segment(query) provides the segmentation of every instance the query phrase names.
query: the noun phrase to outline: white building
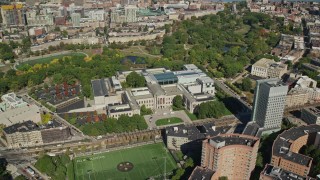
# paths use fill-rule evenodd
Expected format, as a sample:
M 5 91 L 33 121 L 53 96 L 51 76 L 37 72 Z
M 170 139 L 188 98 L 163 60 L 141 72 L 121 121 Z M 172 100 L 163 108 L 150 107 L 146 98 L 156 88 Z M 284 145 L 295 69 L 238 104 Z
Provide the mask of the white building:
M 50 26 L 54 25 L 53 15 L 54 14 L 45 12 L 42 14 L 36 14 L 38 13 L 34 10 L 30 11 L 27 11 L 26 13 L 26 17 L 28 26 Z
M 307 92 L 308 96 L 308 101 L 310 102 L 319 101 L 320 99 L 320 89 L 318 88 L 317 87 L 317 83 L 316 81 L 312 79 L 307 76 L 301 76 L 296 83 L 295 87 L 291 90 L 298 90 Z
M 105 11 L 103 10 L 98 10 L 94 11 L 90 11 L 89 14 L 89 18 L 91 18 L 91 20 L 96 21 L 105 21 Z
M 284 85 L 276 78 L 273 79 L 257 80 L 257 83 L 255 91 L 253 106 L 252 121 L 257 123 L 261 128 L 268 129 L 280 129 L 286 101 L 286 97 L 288 89 L 288 86 Z
M 277 63 L 273 60 L 271 59 L 263 58 L 261 59 L 252 65 L 251 72 L 251 74 L 259 77 L 266 78 L 281 78 L 287 71 L 287 65 L 285 64 L 281 64 Z

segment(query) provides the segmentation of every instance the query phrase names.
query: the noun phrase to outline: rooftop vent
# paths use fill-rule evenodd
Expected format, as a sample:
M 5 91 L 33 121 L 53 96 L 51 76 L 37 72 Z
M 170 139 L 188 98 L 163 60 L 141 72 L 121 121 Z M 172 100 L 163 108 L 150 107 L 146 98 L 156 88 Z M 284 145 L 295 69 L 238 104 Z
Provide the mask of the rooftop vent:
M 187 132 L 187 130 L 184 129 L 183 132 L 185 135 Z

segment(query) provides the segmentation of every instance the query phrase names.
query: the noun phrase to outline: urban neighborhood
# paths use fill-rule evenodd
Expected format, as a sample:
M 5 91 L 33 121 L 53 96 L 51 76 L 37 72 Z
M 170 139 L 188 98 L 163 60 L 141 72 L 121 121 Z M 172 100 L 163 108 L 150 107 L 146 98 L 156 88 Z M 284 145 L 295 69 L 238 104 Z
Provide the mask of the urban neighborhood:
M 160 0 L 13 0 L 0 2 L 0 179 L 7 180 L 147 180 L 167 179 L 178 180 L 320 180 L 320 0 L 194 0 L 188 1 Z

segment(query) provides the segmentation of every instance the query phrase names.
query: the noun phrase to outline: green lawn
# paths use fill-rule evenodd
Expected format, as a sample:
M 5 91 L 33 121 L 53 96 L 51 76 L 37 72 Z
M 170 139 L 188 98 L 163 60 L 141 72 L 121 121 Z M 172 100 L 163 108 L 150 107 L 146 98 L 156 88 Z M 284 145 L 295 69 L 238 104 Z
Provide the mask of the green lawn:
M 67 163 L 67 174 L 68 180 L 74 180 L 74 176 L 75 178 L 74 173 L 74 169 L 73 164 L 71 161 L 68 165 Z
M 198 120 L 197 116 L 195 114 L 188 112 L 190 111 L 185 110 L 185 112 L 192 121 Z
M 50 63 L 53 59 L 57 59 L 67 56 L 79 56 L 79 58 L 81 58 L 85 57 L 85 55 L 81 53 L 73 52 L 75 53 L 69 53 L 60 55 L 56 55 L 47 57 L 41 57 L 41 56 L 37 59 L 31 60 L 20 64 L 16 67 L 18 68 L 23 65 L 26 64 L 28 64 L 32 66 L 36 64 L 46 63 Z
M 173 170 L 177 168 L 176 164 L 171 155 L 165 147 L 163 143 L 158 143 L 132 148 L 126 149 L 103 153 L 90 156 L 81 157 L 77 158 L 73 161 L 74 165 L 75 179 L 78 180 L 121 180 L 125 179 L 130 180 L 140 180 L 146 179 L 150 177 L 154 177 L 158 180 L 162 175 L 163 177 L 165 161 L 166 163 L 166 173 L 171 174 Z M 128 172 L 122 172 L 117 169 L 117 165 L 122 162 L 131 162 L 134 166 L 132 170 Z
M 156 125 L 159 126 L 171 124 L 175 124 L 178 123 L 183 122 L 182 119 L 175 117 L 170 118 L 160 119 L 156 121 Z

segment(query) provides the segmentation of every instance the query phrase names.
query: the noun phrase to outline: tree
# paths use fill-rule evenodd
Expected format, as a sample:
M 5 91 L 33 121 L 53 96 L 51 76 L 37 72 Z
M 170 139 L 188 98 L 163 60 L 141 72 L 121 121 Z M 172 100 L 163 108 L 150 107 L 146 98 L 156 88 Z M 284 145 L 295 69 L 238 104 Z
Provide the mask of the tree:
M 180 180 L 182 176 L 185 172 L 185 169 L 181 168 L 178 168 L 175 173 L 172 177 L 171 179 L 174 180 Z
M 86 97 L 90 97 L 91 95 L 91 89 L 90 85 L 87 85 L 87 84 L 83 86 L 82 90 L 82 94 Z
M 208 102 L 202 103 L 194 109 L 195 113 L 199 119 L 212 118 L 219 118 L 225 115 L 229 115 L 230 113 L 223 103 L 219 101 L 212 101 Z
M 141 116 L 148 115 L 152 114 L 152 110 L 150 108 L 146 108 L 146 106 L 144 105 L 142 105 L 140 110 L 140 114 Z
M 181 96 L 179 95 L 178 95 L 174 97 L 173 100 L 173 106 L 178 109 L 182 109 L 184 106 L 183 105 L 183 101 Z
M 130 73 L 126 78 L 126 84 L 130 87 L 136 88 L 137 87 L 144 87 L 145 85 L 145 78 L 141 75 L 140 75 L 134 71 Z
M 250 91 L 252 87 L 252 83 L 250 79 L 250 78 L 247 77 L 242 80 L 241 89 L 244 91 Z
M 185 161 L 185 167 L 193 167 L 194 165 L 193 159 L 189 157 L 190 158 L 186 158 L 188 159 Z
M 25 53 L 29 52 L 32 44 L 29 36 L 28 36 L 24 38 L 23 39 L 21 45 L 21 50 L 24 54 Z
M 0 43 L 0 60 L 10 60 L 14 59 L 14 55 L 13 50 L 8 44 L 4 43 Z
M 16 70 L 12 69 L 11 69 L 7 71 L 6 76 L 8 78 L 13 78 L 17 76 L 16 74 Z
M 64 29 L 61 33 L 61 35 L 65 38 L 69 37 L 68 36 L 68 32 L 65 30 Z
M 0 179 L 8 180 L 12 179 L 11 174 L 7 171 L 6 167 L 8 164 L 7 160 L 4 158 L 0 158 Z

